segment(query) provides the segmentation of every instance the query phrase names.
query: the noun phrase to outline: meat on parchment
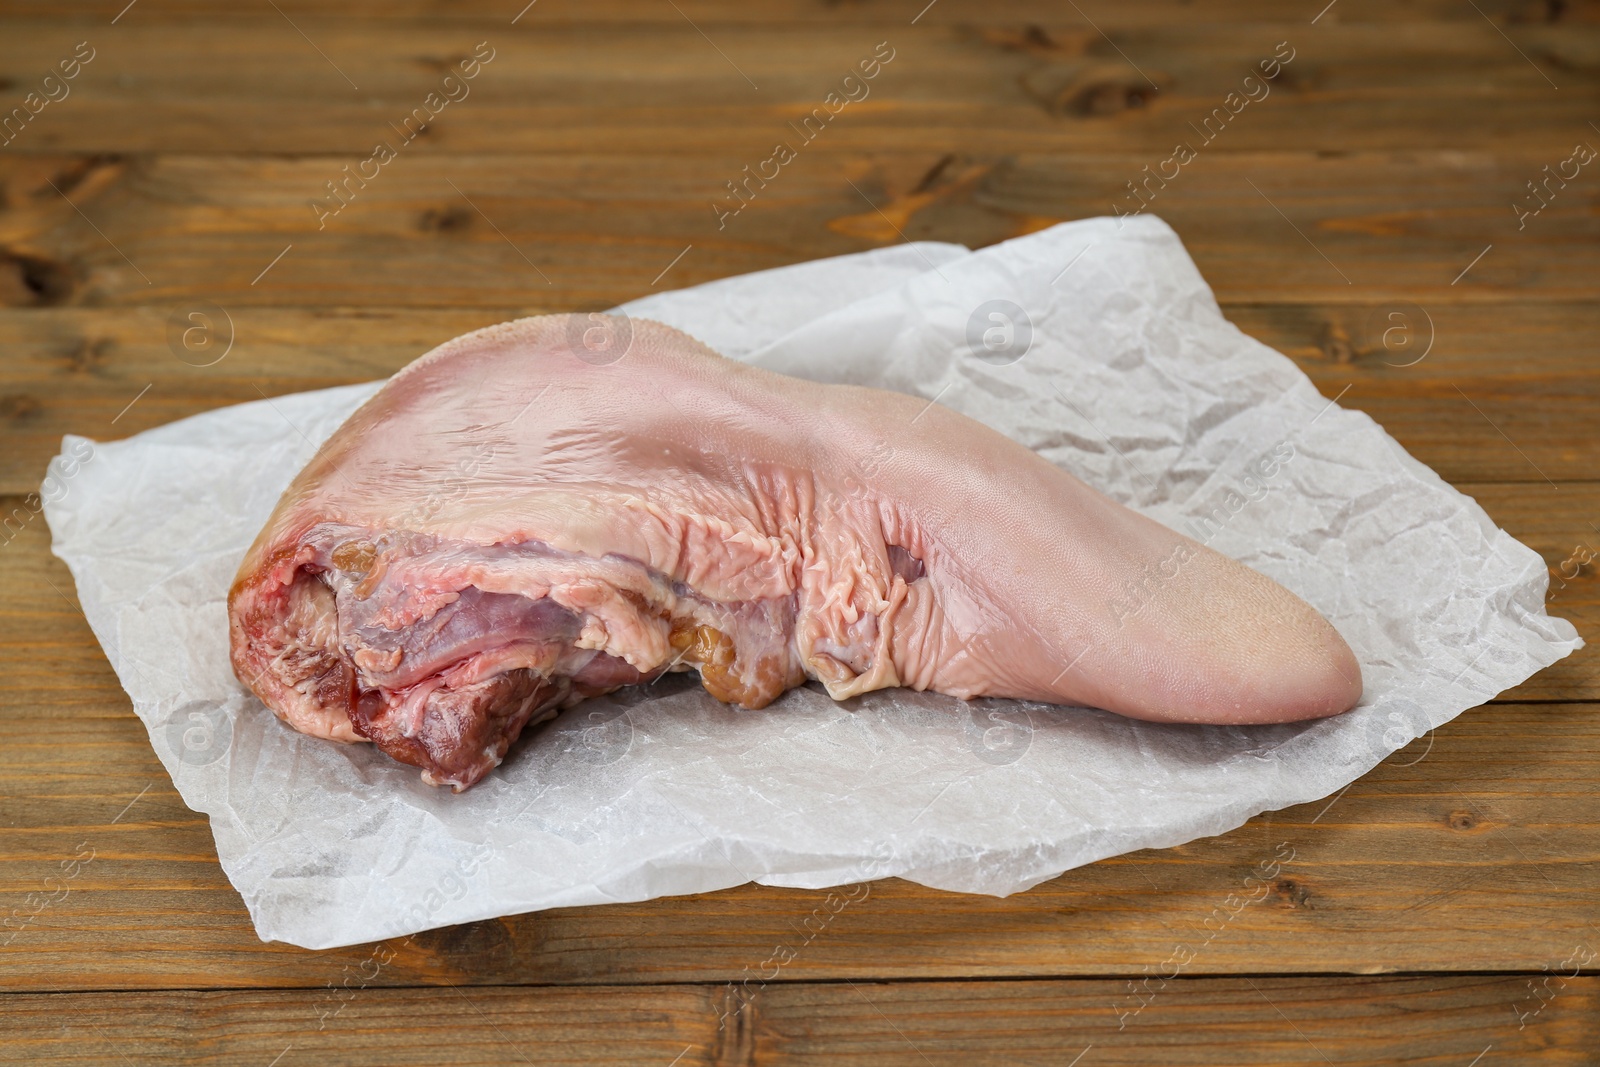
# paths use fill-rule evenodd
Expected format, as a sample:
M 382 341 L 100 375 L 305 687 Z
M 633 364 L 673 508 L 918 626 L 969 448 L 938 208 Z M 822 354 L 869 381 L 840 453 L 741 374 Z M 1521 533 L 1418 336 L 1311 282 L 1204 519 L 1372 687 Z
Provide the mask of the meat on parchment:
M 1360 667 L 1338 632 L 1311 607 L 1268 578 L 1107 498 L 1018 443 L 936 403 L 882 390 L 807 382 L 726 360 L 676 329 L 634 319 L 625 355 L 602 361 L 575 340 L 566 315 L 503 323 L 450 341 L 407 366 L 347 420 L 292 483 L 243 561 L 229 598 L 232 661 L 238 677 L 295 730 L 338 741 L 369 740 L 437 785 L 467 788 L 500 762 L 524 727 L 588 697 L 691 668 L 714 698 L 754 709 L 812 678 L 837 699 L 889 686 L 1092 706 L 1147 720 L 1237 724 L 1291 721 L 1343 713 L 1361 697 Z

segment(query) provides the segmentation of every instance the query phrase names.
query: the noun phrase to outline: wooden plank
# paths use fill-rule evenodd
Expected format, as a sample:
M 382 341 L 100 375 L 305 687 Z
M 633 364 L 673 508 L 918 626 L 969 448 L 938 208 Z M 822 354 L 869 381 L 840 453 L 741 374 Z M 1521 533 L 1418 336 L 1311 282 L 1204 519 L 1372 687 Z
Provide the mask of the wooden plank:
M 1585 428 L 1600 425 L 1600 374 L 1587 339 L 1591 322 L 1600 327 L 1596 304 L 1468 304 L 1447 302 L 1400 292 L 1367 304 L 1226 304 L 1223 313 L 1244 331 L 1292 358 L 1324 394 L 1370 415 L 1413 455 L 1452 482 L 1538 481 L 1554 492 L 1556 483 L 1591 480 L 1600 469 L 1600 440 Z M 1590 489 L 1579 522 L 1600 520 L 1600 501 Z
M 668 1064 L 684 1050 L 708 1045 L 717 1031 L 704 989 L 693 987 L 641 987 L 603 990 L 507 989 L 364 990 L 354 986 L 334 992 L 155 993 L 132 996 L 0 996 L 7 1058 L 18 1063 L 106 1065 L 116 1063 L 291 1065 L 335 1062 L 346 1065 L 475 1064 L 608 1065 Z M 684 1057 L 677 1066 L 708 1061 Z
M 1594 369 L 1591 338 L 1600 332 L 1600 306 L 1595 303 L 1443 304 L 1395 300 L 1366 304 L 1225 305 L 1223 312 L 1247 332 L 1290 356 L 1330 398 L 1371 415 L 1410 452 L 1450 481 L 1570 483 L 1593 480 L 1600 466 L 1600 373 Z M 8 443 L 0 458 L 0 494 L 36 491 L 65 432 L 111 440 L 221 406 L 287 393 L 382 378 L 447 338 L 503 319 L 550 310 L 550 305 L 450 309 L 229 307 L 217 320 L 213 348 L 190 353 L 167 321 L 207 302 L 196 298 L 171 307 L 0 309 L 0 429 Z M 1562 542 L 1583 532 L 1585 521 L 1600 522 L 1593 488 L 1572 487 L 1590 513 L 1568 515 Z M 1560 563 L 1574 546 L 1566 543 L 1551 564 Z M 623 300 L 646 289 L 614 293 Z M 1388 317 L 1401 315 L 1405 332 Z
M 1535 969 L 1562 961 L 1574 942 L 1600 939 L 1589 904 L 1600 889 L 1600 806 L 1592 787 L 1600 771 L 1600 704 L 1494 704 L 1471 712 L 1393 757 L 1338 798 L 1259 817 L 1230 835 L 1092 864 L 1006 900 L 940 893 L 900 881 L 875 882 L 785 969 L 786 978 L 849 979 L 1134 973 L 1167 959 L 1175 942 L 1203 945 L 1192 973 L 1231 974 Z M 0 585 L 0 721 L 9 754 L 0 771 L 0 912 L 31 920 L 9 931 L 0 989 L 89 989 L 327 985 L 370 968 L 373 946 L 317 954 L 257 941 L 239 900 L 218 869 L 207 824 L 178 801 L 76 608 L 63 566 L 44 558 L 45 531 L 32 523 L 1 551 L 12 579 Z M 764 961 L 827 901 L 824 893 L 748 886 L 714 894 L 605 907 L 564 909 L 450 928 L 385 945 L 386 968 L 371 984 L 550 982 L 730 981 Z M 1266 898 L 1241 907 L 1247 874 L 1291 849 Z M 1583 685 L 1596 689 L 1593 649 L 1581 653 Z M 1533 486 L 1523 507 L 1538 508 L 1548 489 Z
M 83 39 L 96 51 L 63 100 L 45 106 L 5 152 L 367 153 L 440 83 L 452 64 L 488 40 L 495 54 L 460 102 L 444 108 L 424 141 L 434 150 L 459 153 L 734 154 L 753 164 L 884 41 L 895 57 L 870 84 L 871 96 L 845 109 L 808 151 L 866 153 L 891 147 L 940 153 L 967 144 L 992 152 L 1133 152 L 1152 165 L 1283 43 L 1291 60 L 1264 99 L 1244 109 L 1218 141 L 1225 151 L 1316 151 L 1516 148 L 1558 160 L 1591 130 L 1596 28 L 1588 24 L 1506 23 L 1509 37 L 1469 10 L 1450 21 L 1309 25 L 1310 15 L 1260 24 L 1218 24 L 1199 8 L 1167 22 L 1147 17 L 1108 38 L 1067 8 L 1031 25 L 1009 13 L 977 12 L 953 25 L 855 25 L 822 18 L 783 27 L 729 23 L 700 26 L 662 4 L 654 24 L 542 22 L 543 4 L 514 27 L 505 19 L 458 25 L 279 16 L 268 9 L 156 22 L 131 14 L 117 25 L 0 19 L 0 68 L 11 82 L 9 110 Z
M 1518 1031 L 1508 1002 L 1527 995 L 1523 979 L 1482 977 L 1448 979 L 1311 981 L 1192 981 L 1165 988 L 1176 993 L 1166 1004 L 1157 1000 L 1126 1029 L 1117 1030 L 1105 997 L 1128 993 L 1111 983 L 970 983 L 780 988 L 756 1026 L 758 1046 L 773 1062 L 882 1063 L 1069 1063 L 1075 1055 L 1095 1065 L 1337 1064 L 1466 1064 L 1489 1048 L 1507 1057 L 1539 1053 L 1539 1063 L 1586 1064 L 1597 1032 L 1593 1011 L 1594 979 L 1576 978 L 1563 989 L 1568 998 L 1543 1025 Z
M 208 298 L 232 310 L 259 305 L 589 309 L 608 306 L 644 292 L 912 239 L 954 240 L 975 247 L 1136 203 L 1123 186 L 1152 160 L 1135 156 L 1030 156 L 984 159 L 892 154 L 854 159 L 802 155 L 722 227 L 712 205 L 750 158 L 675 156 L 619 167 L 604 158 L 420 156 L 397 159 L 333 217 L 311 205 L 340 167 L 339 160 L 170 157 L 137 160 L 0 157 L 0 181 L 10 205 L 0 224 L 0 306 L 149 305 Z M 1220 300 L 1229 303 L 1382 303 L 1402 296 L 1431 308 L 1453 301 L 1590 301 L 1600 281 L 1600 183 L 1570 189 L 1519 234 L 1510 203 L 1525 179 L 1539 172 L 1541 158 L 1216 154 L 1200 158 L 1150 205 L 1179 232 Z
M 732 0 L 674 0 L 679 11 L 651 0 L 585 0 L 584 4 L 544 1 L 526 10 L 506 0 L 351 0 L 339 6 L 340 17 L 380 21 L 418 21 L 447 26 L 459 23 L 506 25 L 521 11 L 520 23 L 542 26 L 582 23 L 673 23 L 691 19 L 699 25 L 748 24 L 785 28 L 788 24 L 907 25 L 915 17 L 917 26 L 956 26 L 995 19 L 995 7 L 978 0 L 837 3 L 814 0 L 773 0 L 757 7 Z M 1582 0 L 1554 5 L 1538 0 L 1475 0 L 1479 11 L 1449 0 L 1412 0 L 1401 5 L 1384 0 L 1342 0 L 1320 16 L 1317 26 L 1361 23 L 1466 22 L 1481 26 L 1485 17 L 1511 30 L 1532 25 L 1583 25 L 1597 20 L 1595 0 Z M 1108 30 L 1192 23 L 1246 25 L 1264 22 L 1305 25 L 1326 5 L 1308 2 L 1266 9 L 1250 0 L 1212 0 L 1201 13 L 1188 0 L 1147 0 L 1138 4 L 1081 4 L 1097 26 Z M 110 18 L 105 5 L 94 0 L 7 0 L 0 4 L 0 16 L 105 25 Z M 207 0 L 139 0 L 138 23 L 216 17 L 217 7 Z M 1006 21 L 1021 24 L 1061 21 L 1062 5 L 1051 0 L 1014 0 L 1005 7 Z M 328 7 L 317 0 L 276 0 L 276 6 L 299 22 L 327 17 Z
M 1137 1004 L 1124 982 L 978 982 L 769 987 L 756 1002 L 754 1062 L 888 1065 L 1044 1063 L 1090 1067 L 1179 1067 L 1339 1063 L 1390 1067 L 1397 1063 L 1465 1067 L 1490 1049 L 1498 1062 L 1589 1064 L 1600 1030 L 1595 1011 L 1596 979 L 1570 978 L 1542 1014 L 1519 1031 L 1514 1005 L 1533 1002 L 1524 977 L 1481 978 L 1192 980 L 1168 984 L 1120 1030 L 1116 1015 Z
M 1487 1063 L 1590 1064 L 1600 1031 L 1595 977 L 1540 977 L 1196 979 L 1167 983 L 1136 1016 L 1128 1016 L 1130 982 L 1114 980 L 825 984 L 778 982 L 750 989 L 748 1002 L 726 988 L 690 986 L 558 988 L 364 989 L 350 995 L 340 1015 L 324 1020 L 323 996 L 291 991 L 112 993 L 0 996 L 0 1016 L 18 1062 L 55 1065 L 155 1061 L 170 1064 L 336 1062 L 353 1065 L 658 1064 L 679 1067 L 823 1064 L 915 1067 L 1032 1064 L 1189 1067 L 1248 1064 L 1272 1067 L 1322 1062 L 1387 1067 L 1397 1063 L 1465 1067 L 1476 1057 Z

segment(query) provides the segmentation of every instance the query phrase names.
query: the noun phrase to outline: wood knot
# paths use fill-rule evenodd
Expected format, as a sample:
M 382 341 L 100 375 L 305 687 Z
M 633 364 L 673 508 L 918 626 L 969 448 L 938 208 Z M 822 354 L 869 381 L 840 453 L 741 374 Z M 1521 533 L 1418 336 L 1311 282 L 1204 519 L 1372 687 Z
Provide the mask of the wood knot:
M 509 967 L 513 961 L 514 949 L 505 919 L 491 919 L 452 926 L 417 934 L 415 940 L 429 955 L 434 966 L 445 966 L 464 974 L 495 972 Z
M 1102 117 L 1145 107 L 1154 91 L 1147 85 L 1120 81 L 1103 81 L 1083 87 L 1065 103 L 1064 110 L 1085 117 Z
M 1355 360 L 1356 351 L 1346 330 L 1341 323 L 1331 322 L 1324 326 L 1320 347 L 1325 358 L 1332 362 L 1340 364 L 1349 364 Z
M 473 55 L 463 52 L 458 52 L 448 56 L 412 56 L 412 61 L 420 67 L 427 70 L 442 74 L 459 74 L 459 68 L 473 59 Z
M 1031 72 L 1022 79 L 1024 87 L 1054 115 L 1097 118 L 1107 117 L 1146 107 L 1157 92 L 1157 86 L 1164 83 L 1164 76 L 1157 73 L 1155 82 L 1149 81 L 1135 70 L 1121 64 L 1092 61 L 1052 64 Z
M 1446 823 L 1453 830 L 1463 832 L 1474 830 L 1479 826 L 1479 820 L 1473 814 L 1463 811 L 1451 811 L 1446 818 Z
M 1312 91 L 1320 87 L 1319 83 L 1323 80 L 1320 73 L 1298 65 L 1293 67 L 1283 67 L 1277 77 L 1273 79 L 1276 89 L 1292 93 L 1303 93 Z
M 454 206 L 440 209 L 429 209 L 422 213 L 418 222 L 419 229 L 424 232 L 451 233 L 464 231 L 469 228 L 472 222 L 472 214 L 464 208 Z
M 56 306 L 67 302 L 75 289 L 77 280 L 73 269 L 67 264 L 42 257 L 7 249 L 0 249 L 0 306 Z
M 929 168 L 911 190 L 911 195 L 919 195 L 934 189 L 940 182 L 950 165 L 956 161 L 956 156 L 952 153 L 946 153 Z
M 1070 48 L 1054 39 L 1042 25 L 1030 24 L 1021 30 L 1005 28 L 987 29 L 980 31 L 983 39 L 1006 51 L 1035 55 L 1044 55 L 1058 58 L 1062 52 L 1081 51 L 1075 47 Z
M 127 167 L 123 158 L 114 154 L 100 153 L 76 159 L 57 170 L 50 178 L 48 183 L 34 191 L 37 198 L 46 199 L 59 195 L 69 196 L 83 189 L 91 195 L 97 193 L 118 178 Z
M 1549 24 L 1556 24 L 1564 21 L 1571 10 L 1569 0 L 1543 0 L 1543 4 L 1533 3 L 1516 6 L 1505 13 L 1505 22 L 1510 25 Z
M 1288 877 L 1279 878 L 1274 884 L 1273 888 L 1275 895 L 1289 907 L 1297 909 L 1309 906 L 1310 894 L 1307 888 L 1293 879 Z
M 38 398 L 25 394 L 9 394 L 0 397 L 0 418 L 19 421 L 27 419 L 38 413 L 42 406 Z
M 1043 49 L 1054 49 L 1059 47 L 1044 28 L 1037 24 L 1029 24 L 1022 33 L 1022 40 L 1025 46 Z
M 108 354 L 115 348 L 116 342 L 114 338 L 93 338 L 84 337 L 79 339 L 72 346 L 61 353 L 61 357 L 69 372 L 75 374 L 91 374 L 101 369 L 105 364 Z
M 713 1038 L 710 1061 L 716 1064 L 753 1064 L 755 1059 L 757 1001 L 765 984 L 758 978 L 751 978 L 748 971 L 743 979 L 712 990 L 710 994 L 712 1010 L 718 1021 L 718 1026 Z

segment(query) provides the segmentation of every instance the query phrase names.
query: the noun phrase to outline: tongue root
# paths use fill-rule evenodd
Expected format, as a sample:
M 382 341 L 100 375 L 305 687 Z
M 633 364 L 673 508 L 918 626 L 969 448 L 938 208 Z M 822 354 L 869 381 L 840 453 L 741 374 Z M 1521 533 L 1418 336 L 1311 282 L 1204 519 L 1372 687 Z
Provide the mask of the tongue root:
M 410 718 L 396 702 L 387 702 L 371 691 L 357 701 L 350 717 L 354 728 L 393 759 L 421 768 L 423 780 L 431 785 L 449 785 L 456 793 L 474 784 L 500 763 L 534 713 L 557 702 L 567 685 L 562 679 L 548 679 L 530 669 L 518 669 L 460 688 L 437 687 L 428 693 L 416 729 L 405 729 Z

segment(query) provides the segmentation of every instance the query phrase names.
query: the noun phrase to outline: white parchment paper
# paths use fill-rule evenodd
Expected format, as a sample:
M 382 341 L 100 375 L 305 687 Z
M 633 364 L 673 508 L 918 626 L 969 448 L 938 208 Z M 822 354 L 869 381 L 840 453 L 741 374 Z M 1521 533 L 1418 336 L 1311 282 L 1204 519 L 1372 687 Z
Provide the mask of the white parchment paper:
M 526 735 L 500 769 L 464 795 L 432 789 L 369 746 L 339 746 L 291 732 L 235 680 L 228 665 L 225 596 L 241 557 L 292 476 L 378 383 L 287 396 L 203 414 L 110 444 L 66 437 L 63 457 L 93 455 L 45 496 L 55 552 L 71 567 L 84 610 L 185 803 L 209 815 L 221 862 L 264 939 L 328 948 L 522 911 L 713 890 L 749 881 L 815 888 L 892 875 L 951 890 L 1007 895 L 1099 858 L 1225 832 L 1257 813 L 1333 794 L 1403 745 L 1581 646 L 1571 624 L 1544 615 L 1545 564 L 1364 416 L 1326 401 L 1290 361 L 1229 325 L 1176 236 L 1157 218 L 1074 222 L 973 253 L 954 245 L 909 245 L 760 273 L 636 301 L 623 310 L 675 324 L 729 355 L 802 377 L 868 383 L 936 399 L 1018 439 L 1101 490 L 1275 578 L 1329 616 L 1362 660 L 1367 693 L 1356 712 L 1319 723 L 1252 728 L 1159 726 L 1086 709 L 886 691 L 837 705 L 816 688 L 797 689 L 760 713 L 723 707 L 681 676 L 584 704 Z

